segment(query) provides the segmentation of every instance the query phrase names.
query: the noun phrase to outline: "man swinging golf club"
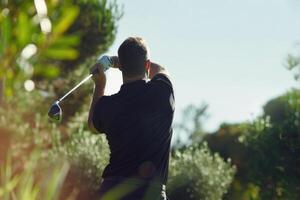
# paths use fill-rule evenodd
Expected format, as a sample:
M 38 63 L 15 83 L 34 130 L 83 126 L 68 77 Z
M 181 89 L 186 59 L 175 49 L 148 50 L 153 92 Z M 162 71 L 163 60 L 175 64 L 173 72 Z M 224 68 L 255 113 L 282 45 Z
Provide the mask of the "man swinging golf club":
M 172 125 L 174 110 L 174 96 L 172 84 L 165 69 L 159 65 L 151 62 L 149 59 L 149 52 L 144 40 L 138 37 L 130 37 L 121 44 L 118 50 L 118 57 L 113 57 L 114 65 L 103 58 L 91 69 L 91 72 L 98 71 L 92 78 L 95 84 L 94 92 L 89 114 L 88 123 L 91 129 L 99 133 L 105 133 L 110 147 L 110 160 L 102 175 L 103 179 L 99 192 L 100 200 L 140 200 L 144 199 L 155 200 L 166 200 L 165 186 L 167 179 L 171 137 L 172 137 Z M 104 69 L 109 65 L 118 69 L 122 72 L 123 80 L 123 84 L 119 92 L 111 96 L 104 96 L 104 92 L 106 80 Z M 149 82 L 146 77 L 150 78 Z

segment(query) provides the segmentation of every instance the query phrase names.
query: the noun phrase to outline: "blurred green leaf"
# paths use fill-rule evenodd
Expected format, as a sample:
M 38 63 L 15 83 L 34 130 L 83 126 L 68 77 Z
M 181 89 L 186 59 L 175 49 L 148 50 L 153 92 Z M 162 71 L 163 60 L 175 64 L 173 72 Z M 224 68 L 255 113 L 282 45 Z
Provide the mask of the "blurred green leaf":
M 4 53 L 6 48 L 9 46 L 11 40 L 12 34 L 12 24 L 11 19 L 8 14 L 8 16 L 4 17 L 3 20 L 2 24 L 1 25 L 1 35 L 0 33 L 1 37 L 0 39 L 2 42 L 1 46 L 2 50 L 0 51 Z
M 43 65 L 41 66 L 36 66 L 35 68 L 34 75 L 37 76 L 42 76 L 46 78 L 54 78 L 58 76 L 60 72 L 59 68 L 57 66 L 51 65 Z
M 20 179 L 20 176 L 16 175 L 7 182 L 6 185 L 5 185 L 1 188 L 0 189 L 0 197 L 5 196 L 3 195 L 8 194 L 12 192 L 17 185 Z
M 29 43 L 30 38 L 31 34 L 31 26 L 30 21 L 27 14 L 24 12 L 20 12 L 18 18 L 17 24 L 15 32 L 16 32 L 16 35 L 18 35 L 17 39 L 20 47 L 22 48 L 24 46 L 28 43 Z
M 46 1 L 47 10 L 47 14 L 52 26 L 52 31 L 48 34 L 43 33 L 40 29 L 39 20 L 36 11 L 35 5 L 33 1 L 16 1 L 5 1 L 0 10 L 0 53 L 1 65 L 0 76 L 5 76 L 6 80 L 3 96 L 10 97 L 5 100 L 7 100 L 21 89 L 23 89 L 23 83 L 25 79 L 30 79 L 31 73 L 26 73 L 19 65 L 26 66 L 27 64 L 35 67 L 34 69 L 40 74 L 46 74 L 39 76 L 36 80 L 37 88 L 41 84 L 45 83 L 45 78 L 51 78 L 58 75 L 58 71 L 66 72 L 67 74 L 84 62 L 89 61 L 96 55 L 102 53 L 107 50 L 115 38 L 117 16 L 119 12 L 117 3 L 114 0 L 110 5 L 108 1 L 98 0 L 93 0 L 89 1 L 81 0 L 51 1 Z M 37 53 L 29 59 L 21 60 L 20 56 L 22 51 L 26 45 L 31 43 L 36 45 L 37 49 Z M 49 64 L 58 66 L 57 68 L 49 67 L 49 71 L 37 69 L 36 66 L 44 66 Z
M 44 55 L 45 57 L 53 59 L 62 60 L 72 60 L 77 58 L 78 54 L 78 53 L 75 49 L 63 47 L 61 48 L 54 49 L 50 48 L 46 50 L 45 49 Z
M 57 24 L 54 25 L 53 31 L 54 35 L 60 35 L 66 31 L 72 24 L 78 15 L 80 10 L 79 9 L 78 7 L 73 6 L 71 7 L 66 8 L 68 9 L 63 10 L 63 13 L 60 19 Z
M 56 198 L 58 195 L 58 193 L 61 188 L 62 184 L 64 181 L 66 176 L 69 169 L 69 165 L 66 163 L 65 162 L 61 168 L 57 167 L 54 171 L 49 181 L 46 192 L 44 198 L 46 200 L 51 200 L 56 199 Z
M 80 41 L 78 36 L 74 35 L 69 35 L 67 36 L 63 36 L 56 39 L 51 46 L 53 47 L 64 46 L 74 46 L 78 45 Z

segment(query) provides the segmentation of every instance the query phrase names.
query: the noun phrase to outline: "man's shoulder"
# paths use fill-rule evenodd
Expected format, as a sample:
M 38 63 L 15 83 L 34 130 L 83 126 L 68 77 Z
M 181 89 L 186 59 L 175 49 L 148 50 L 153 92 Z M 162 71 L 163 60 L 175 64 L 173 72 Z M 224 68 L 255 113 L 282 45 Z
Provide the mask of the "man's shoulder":
M 173 86 L 170 76 L 166 75 L 168 74 L 161 73 L 156 74 L 154 77 L 153 77 L 149 83 L 150 84 L 155 85 L 166 88 L 171 89 L 173 92 Z
M 106 104 L 104 105 L 112 104 L 110 103 L 114 102 L 115 99 L 117 99 L 118 95 L 117 96 L 118 92 L 117 94 L 109 95 L 105 95 L 100 98 L 97 103 L 97 104 L 102 106 L 102 105 Z

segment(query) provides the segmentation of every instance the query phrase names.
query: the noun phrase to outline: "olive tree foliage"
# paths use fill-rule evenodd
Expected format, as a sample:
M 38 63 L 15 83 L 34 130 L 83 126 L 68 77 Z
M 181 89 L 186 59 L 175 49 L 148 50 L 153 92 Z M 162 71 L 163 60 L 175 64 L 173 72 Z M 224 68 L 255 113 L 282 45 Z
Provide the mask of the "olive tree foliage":
M 295 72 L 294 75 L 295 79 L 299 81 L 300 79 L 300 56 L 292 55 L 294 54 L 289 54 L 286 59 L 285 63 L 285 67 L 290 70 Z
M 62 193 L 61 194 L 63 200 L 66 195 L 71 195 L 75 191 L 79 191 L 76 199 L 95 199 L 97 190 L 101 184 L 102 177 L 101 176 L 104 169 L 108 162 L 110 153 L 107 141 L 104 135 L 96 134 L 91 133 L 87 125 L 86 121 L 88 114 L 87 109 L 84 107 L 84 111 L 77 112 L 75 116 L 67 123 L 67 128 L 69 135 L 65 141 L 61 136 L 57 134 L 57 139 L 52 139 L 53 145 L 50 156 L 54 160 L 63 157 L 67 160 L 70 165 L 70 169 L 63 185 Z
M 197 199 L 217 200 L 222 199 L 227 192 L 233 180 L 236 170 L 235 166 L 232 165 L 231 159 L 227 159 L 226 161 L 216 153 L 212 153 L 205 142 L 203 140 L 206 134 L 203 128 L 203 123 L 207 116 L 207 104 L 203 104 L 199 106 L 190 105 L 185 108 L 182 114 L 182 120 L 180 123 L 176 124 L 174 130 L 175 134 L 184 134 L 184 137 L 189 139 L 186 141 L 177 140 L 173 146 L 172 156 L 170 160 L 169 175 L 169 180 L 167 186 L 167 193 L 171 200 L 184 199 L 186 200 L 191 199 L 199 200 Z
M 230 159 L 226 162 L 217 154 L 212 154 L 205 143 L 197 146 L 191 146 L 182 151 L 176 150 L 171 158 L 170 164 L 169 179 L 167 186 L 168 191 L 168 196 L 173 200 L 197 200 L 201 199 L 206 200 L 220 200 L 227 191 L 231 184 L 235 173 L 235 167 L 232 167 Z
M 254 183 L 260 187 L 259 194 L 262 199 L 299 199 L 300 189 L 300 156 L 300 91 L 295 89 L 294 89 L 279 97 L 271 100 L 264 106 L 264 115 L 255 120 L 245 133 L 240 139 L 247 147 L 250 152 L 250 155 L 247 160 L 248 169 L 252 169 L 248 171 L 249 179 Z
M 66 73 L 71 69 L 75 69 L 79 64 L 96 55 L 105 52 L 115 39 L 117 23 L 122 14 L 116 2 L 117 1 L 95 0 L 70 0 L 58 1 L 54 0 L 46 1 L 28 1 L 18 0 L 12 1 L 2 0 L 0 7 L 0 76 L 1 84 L 7 97 L 14 95 L 16 91 L 23 88 L 24 80 L 31 79 L 36 82 L 38 87 L 44 88 L 48 84 L 39 85 L 39 81 L 56 78 L 60 72 Z M 5 79 L 5 88 L 3 87 Z

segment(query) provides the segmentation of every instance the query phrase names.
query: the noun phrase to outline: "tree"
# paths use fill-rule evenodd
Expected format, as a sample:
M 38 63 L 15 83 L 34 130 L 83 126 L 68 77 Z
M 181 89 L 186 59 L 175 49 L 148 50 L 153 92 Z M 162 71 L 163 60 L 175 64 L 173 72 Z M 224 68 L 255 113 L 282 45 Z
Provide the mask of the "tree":
M 47 79 L 56 78 L 61 71 L 65 73 L 77 67 L 81 63 L 94 55 L 105 52 L 114 40 L 117 26 L 115 22 L 121 17 L 121 13 L 115 1 L 111 2 L 104 0 L 93 0 L 89 1 L 85 0 L 47 1 L 29 1 L 15 0 L 17 1 L 1 1 L 0 28 L 0 88 L 4 88 L 4 92 L 7 97 L 13 96 L 17 89 L 23 88 L 23 83 L 27 80 L 33 79 L 41 89 L 45 84 L 39 85 L 38 83 Z M 33 82 L 27 82 L 28 90 L 32 89 Z
M 249 179 L 247 175 L 251 169 L 249 169 L 246 161 L 251 155 L 248 148 L 244 144 L 240 142 L 239 138 L 243 136 L 244 132 L 248 129 L 249 123 L 241 123 L 233 124 L 223 123 L 216 132 L 205 135 L 203 140 L 207 142 L 209 149 L 214 153 L 218 153 L 222 158 L 226 160 L 230 159 L 237 170 L 235 176 L 227 194 L 224 197 L 224 199 L 233 200 L 240 200 L 257 199 L 258 195 L 258 187 L 253 184 Z
M 286 59 L 285 67 L 290 70 L 294 70 L 296 71 L 294 75 L 294 76 L 296 80 L 300 80 L 300 57 L 298 56 L 294 56 L 296 55 L 289 54 Z
M 237 168 L 237 172 L 230 190 L 225 199 L 299 199 L 300 183 L 298 179 L 300 175 L 299 165 L 300 165 L 299 153 L 300 155 L 300 123 L 299 125 L 300 117 L 300 91 L 295 89 L 267 102 L 263 108 L 264 112 L 263 115 L 254 120 L 252 123 L 228 124 L 221 125 L 218 131 L 212 134 L 208 134 L 204 138 L 211 150 L 218 153 L 225 159 L 231 158 L 233 163 Z
M 242 139 L 249 149 L 251 155 L 247 160 L 247 164 L 249 169 L 249 179 L 261 188 L 260 192 L 259 192 L 262 199 L 299 199 L 300 189 L 300 161 L 299 157 L 300 153 L 300 102 L 300 90 L 291 90 L 285 94 L 269 101 L 264 107 L 264 115 L 253 122 Z
M 94 59 L 96 55 L 107 50 L 114 40 L 117 27 L 117 22 L 121 14 L 116 1 L 96 0 L 78 0 L 50 1 L 29 1 L 17 0 L 13 1 L 0 1 L 0 92 L 2 87 L 6 97 L 5 106 L 0 107 L 0 142 L 5 150 L 0 155 L 1 162 L 10 153 L 12 162 L 1 163 L 1 169 L 4 164 L 15 177 L 8 176 L 4 179 L 1 174 L 1 179 L 9 185 L 13 182 L 15 187 L 10 187 L 11 191 L 6 190 L 6 184 L 0 186 L 0 200 L 5 193 L 13 198 L 18 190 L 17 196 L 35 195 L 37 199 L 45 199 L 44 182 L 39 184 L 40 177 L 52 183 L 50 190 L 61 187 L 62 181 L 52 182 L 58 176 L 50 177 L 49 170 L 45 172 L 38 167 L 34 173 L 27 173 L 25 168 L 30 161 L 29 155 L 37 149 L 41 152 L 42 158 L 38 160 L 37 166 L 48 169 L 58 164 L 58 158 L 66 158 L 70 166 L 66 179 L 72 186 L 85 185 L 88 193 L 92 191 L 89 187 L 91 183 L 97 182 L 98 187 L 101 171 L 104 167 L 109 154 L 104 136 L 93 135 L 89 132 L 86 124 L 87 112 L 87 104 L 82 103 L 83 99 L 77 98 L 74 102 L 84 107 L 75 111 L 74 106 L 69 108 L 78 113 L 75 118 L 58 126 L 48 122 L 46 115 L 49 106 L 54 97 L 48 95 L 55 95 L 63 93 L 63 89 L 68 89 L 67 84 L 63 88 L 61 83 L 66 83 L 66 79 L 71 80 L 67 83 L 72 84 L 80 79 L 83 73 L 88 71 L 86 65 Z M 37 89 L 29 93 L 22 88 L 25 82 L 29 91 L 34 85 Z M 25 173 L 25 186 L 15 182 L 15 178 L 22 181 Z M 78 193 L 78 188 L 71 192 L 72 200 Z M 64 75 L 65 79 L 58 78 L 59 74 Z M 65 195 L 60 199 L 66 199 Z M 3 79 L 6 83 L 4 88 Z M 68 184 L 66 191 L 70 188 Z M 87 92 L 87 88 L 82 88 Z M 34 186 L 34 191 L 30 190 Z

